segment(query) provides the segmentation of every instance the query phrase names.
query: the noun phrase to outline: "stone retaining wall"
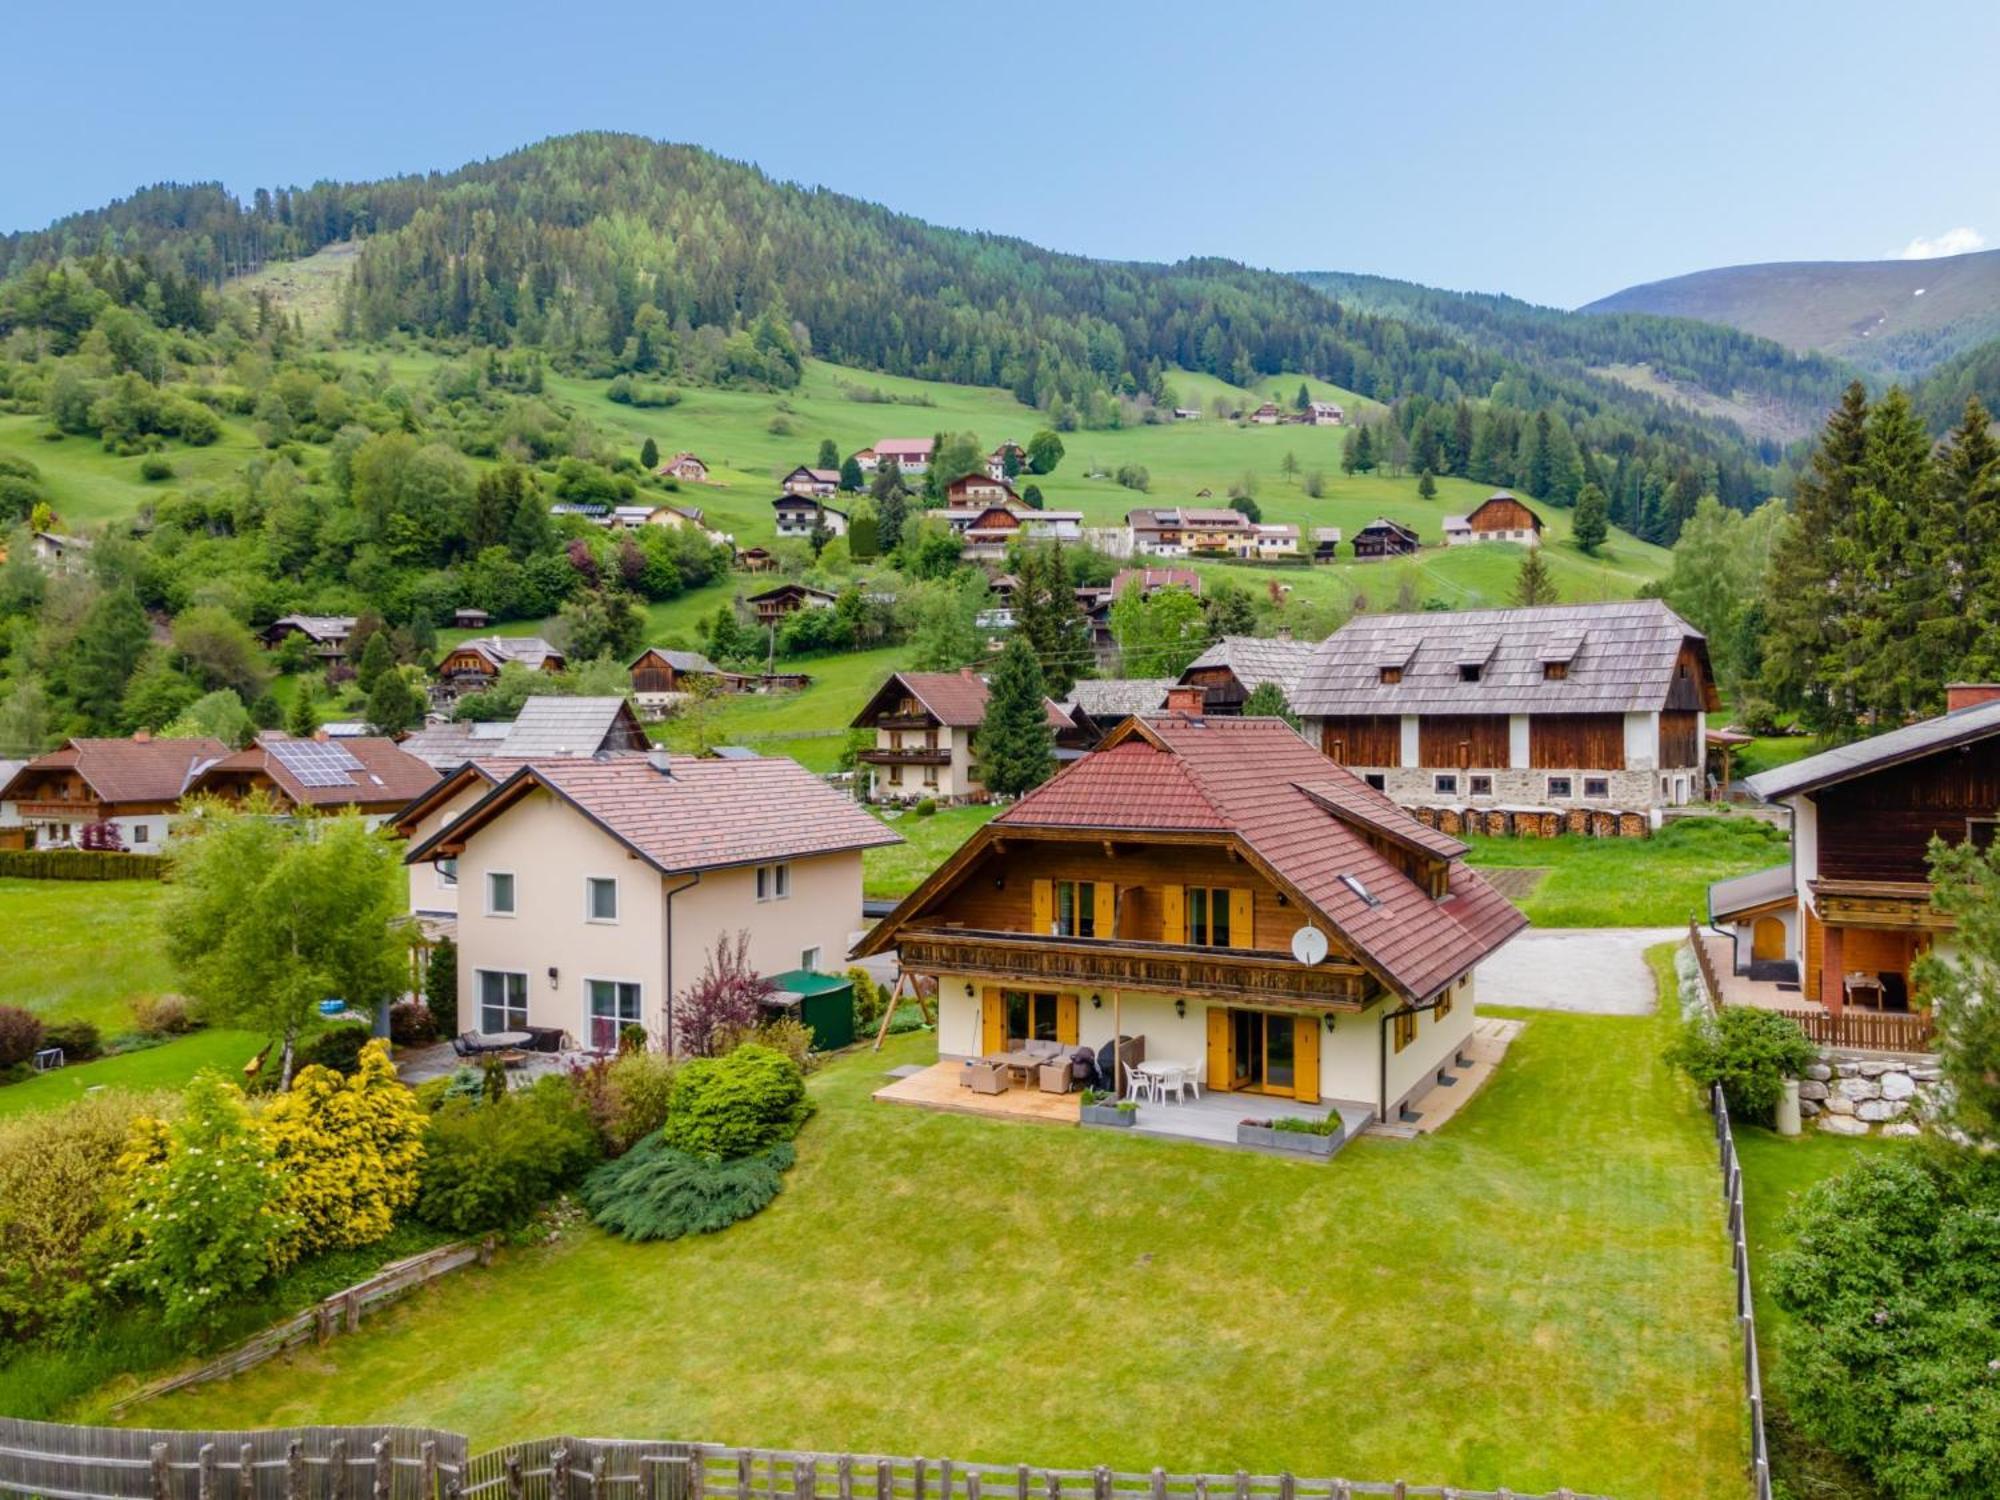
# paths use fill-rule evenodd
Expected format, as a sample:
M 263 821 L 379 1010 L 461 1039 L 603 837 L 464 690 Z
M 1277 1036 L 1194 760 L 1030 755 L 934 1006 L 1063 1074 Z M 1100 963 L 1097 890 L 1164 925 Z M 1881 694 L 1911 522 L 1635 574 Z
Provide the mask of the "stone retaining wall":
M 1934 1116 L 1942 1071 L 1935 1060 L 1891 1059 L 1825 1049 L 1800 1084 L 1801 1114 L 1826 1132 L 1845 1135 L 1917 1136 L 1926 1124 Z

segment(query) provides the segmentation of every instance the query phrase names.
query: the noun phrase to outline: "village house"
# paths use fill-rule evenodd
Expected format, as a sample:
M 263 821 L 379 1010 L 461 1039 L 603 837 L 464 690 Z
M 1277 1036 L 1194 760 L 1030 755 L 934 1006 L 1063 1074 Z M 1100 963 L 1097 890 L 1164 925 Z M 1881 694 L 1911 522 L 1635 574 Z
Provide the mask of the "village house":
M 1149 598 L 1162 589 L 1179 588 L 1198 596 L 1202 590 L 1200 574 L 1191 569 L 1170 567 L 1121 568 L 1113 577 L 1107 591 L 1113 599 L 1125 591 L 1127 587 L 1136 584 L 1144 596 Z
M 71 738 L 58 749 L 29 759 L 0 788 L 0 802 L 10 803 L 31 847 L 73 847 L 79 844 L 86 828 L 110 825 L 125 851 L 156 854 L 169 839 L 169 823 L 182 800 L 206 768 L 230 754 L 230 747 L 214 738 L 156 738 L 143 730 L 129 738 Z
M 310 654 L 322 660 L 339 660 L 347 655 L 347 643 L 357 622 L 357 617 L 297 614 L 289 614 L 275 620 L 259 634 L 266 647 L 276 648 L 290 635 L 300 635 L 307 641 Z
M 1202 419 L 1203 413 L 1199 407 L 1174 407 L 1171 414 L 1174 421 L 1198 421 Z
M 1719 704 L 1703 636 L 1659 600 L 1357 617 L 1317 647 L 1290 704 L 1328 756 L 1401 804 L 1439 816 L 1446 828 L 1475 825 L 1488 831 L 1642 833 L 1659 824 L 1661 809 L 1686 803 L 1700 794 L 1704 717 Z
M 454 628 L 484 630 L 490 622 L 490 614 L 485 610 L 474 606 L 462 605 L 454 610 L 452 623 Z
M 838 469 L 818 469 L 802 465 L 783 476 L 780 483 L 782 491 L 788 495 L 825 499 L 832 498 L 839 489 L 840 476 Z
M 748 597 L 743 602 L 752 609 L 758 624 L 767 626 L 802 608 L 833 607 L 838 597 L 830 591 L 794 582 L 787 582 Z
M 1492 542 L 1510 542 L 1531 547 L 1541 545 L 1544 523 L 1538 514 L 1511 494 L 1497 491 L 1466 516 L 1445 516 L 1443 523 L 1444 539 L 1447 546 L 1467 545 Z
M 567 663 L 563 654 L 541 636 L 485 636 L 465 641 L 447 651 L 437 667 L 438 689 L 448 699 L 481 690 L 497 679 L 503 666 L 512 663 L 549 674 L 561 672 Z
M 1006 506 L 1024 511 L 1030 509 L 1020 499 L 1011 482 L 1003 476 L 977 474 L 963 476 L 950 482 L 946 487 L 946 509 L 953 511 L 979 511 L 991 506 Z
M 1342 530 L 1337 527 L 1314 527 L 1311 532 L 1312 552 L 1311 561 L 1316 564 L 1328 564 L 1337 560 L 1339 546 L 1342 540 Z
M 873 801 L 908 802 L 927 798 L 949 803 L 985 795 L 977 764 L 975 738 L 985 718 L 989 695 L 988 684 L 968 667 L 955 672 L 902 672 L 892 675 L 864 706 L 849 727 L 875 731 L 876 743 L 857 752 L 856 760 L 870 769 L 866 795 Z M 1045 705 L 1052 728 L 1065 737 L 1075 730 L 1068 715 L 1052 703 Z
M 997 480 L 1009 480 L 1010 459 L 1013 474 L 1028 472 L 1028 456 L 1024 446 L 1010 438 L 1002 441 L 986 458 L 986 473 L 989 478 Z
M 1308 425 L 1317 426 L 1340 426 L 1344 424 L 1344 409 L 1336 403 L 1321 401 L 1310 401 L 1301 419 Z
M 1233 548 L 1236 555 L 1247 560 L 1265 560 L 1297 557 L 1300 544 L 1300 527 L 1285 523 L 1251 523 L 1247 531 L 1235 540 Z
M 1302 676 L 1317 648 L 1317 643 L 1280 638 L 1225 636 L 1214 643 L 1182 673 L 1179 683 L 1204 689 L 1204 712 L 1210 716 L 1239 715 L 1249 694 L 1267 683 L 1277 687 L 1290 705 Z
M 872 472 L 885 463 L 893 461 L 903 475 L 922 474 L 928 470 L 936 441 L 931 438 L 897 439 L 884 438 L 871 447 L 860 450 L 855 456 L 858 466 L 865 472 Z
M 1126 1059 L 1173 1066 L 1253 1116 L 1261 1096 L 1364 1121 L 1399 1119 L 1450 1080 L 1474 1032 L 1474 968 L 1527 924 L 1463 859 L 1465 846 L 1421 825 L 1322 756 L 1281 720 L 1202 718 L 1187 691 L 1174 711 L 1124 721 L 1103 744 L 986 824 L 855 947 L 857 958 L 896 949 L 905 968 L 936 981 L 940 1067 L 964 1077 L 966 1060 L 990 1058 L 1035 1042 L 1093 1049 L 1108 1064 L 1114 1037 L 1127 1037 Z
M 1186 555 L 1187 547 L 1182 528 L 1181 512 L 1176 508 L 1159 508 L 1143 507 L 1127 511 L 1126 523 L 1131 539 L 1124 555 L 1136 557 L 1177 557 Z
M 1380 517 L 1357 531 L 1353 544 L 1356 560 L 1378 560 L 1391 557 L 1416 555 L 1421 544 L 1415 530 L 1393 520 Z
M 189 785 L 187 795 L 212 795 L 236 802 L 259 792 L 282 812 L 357 810 L 372 829 L 388 819 L 437 780 L 438 772 L 424 760 L 403 750 L 393 739 L 373 736 L 298 739 L 273 730 L 260 733 L 252 744 L 209 764 Z
M 702 684 L 720 684 L 724 675 L 717 666 L 701 653 L 648 646 L 629 665 L 634 701 L 640 712 L 650 718 L 660 718 L 675 704 L 699 689 Z
M 1929 842 L 1989 844 L 2000 821 L 2000 684 L 1955 684 L 1947 689 L 1947 713 L 1751 776 L 1744 784 L 1759 797 L 1791 810 L 1793 859 L 1783 866 L 1710 889 L 1711 919 L 1735 937 L 1739 972 L 1799 984 L 1805 1005 L 1817 1004 L 1836 1019 L 1848 1010 L 1908 1012 L 1921 1001 L 1912 988 L 1912 965 L 1924 951 L 1950 949 L 1955 920 L 1931 907 Z
M 1082 538 L 1082 513 L 1074 511 L 1039 511 L 1024 507 L 1016 509 L 995 504 L 972 516 L 962 530 L 964 542 L 961 555 L 968 561 L 989 561 L 1003 559 L 1010 544 L 1016 542 L 1079 542 Z
M 1187 551 L 1190 555 L 1235 555 L 1253 532 L 1252 523 L 1241 513 L 1230 507 L 1183 507 L 1180 511 L 1181 532 Z
M 750 966 L 764 974 L 840 967 L 850 938 L 862 925 L 862 850 L 901 841 L 875 818 L 788 758 L 696 758 L 655 752 L 642 756 L 532 761 L 494 779 L 476 767 L 463 768 L 441 791 L 480 793 L 453 818 L 413 845 L 406 859 L 411 866 L 451 861 L 457 892 L 458 1012 L 465 1025 L 489 1033 L 556 1027 L 593 1051 L 614 1051 L 627 1027 L 642 1027 L 651 1046 L 671 1046 L 676 1030 L 675 1004 L 720 942 L 746 933 Z
M 781 538 L 807 539 L 818 529 L 823 528 L 827 533 L 837 536 L 846 534 L 849 522 L 847 513 L 815 498 L 787 493 L 772 501 L 777 535 Z
M 1280 407 L 1273 402 L 1267 401 L 1248 414 L 1247 421 L 1257 425 L 1279 425 L 1284 419 L 1284 415 Z
M 685 482 L 708 483 L 709 472 L 706 463 L 691 452 L 681 451 L 656 471 L 659 476 Z
M 91 544 L 89 539 L 40 530 L 31 533 L 28 539 L 29 555 L 48 572 L 60 576 L 68 574 L 86 560 Z
M 1070 720 L 1079 743 L 1091 749 L 1128 717 L 1160 712 L 1165 708 L 1168 691 L 1176 685 L 1172 678 L 1088 678 L 1075 681 L 1067 698 L 1059 706 Z

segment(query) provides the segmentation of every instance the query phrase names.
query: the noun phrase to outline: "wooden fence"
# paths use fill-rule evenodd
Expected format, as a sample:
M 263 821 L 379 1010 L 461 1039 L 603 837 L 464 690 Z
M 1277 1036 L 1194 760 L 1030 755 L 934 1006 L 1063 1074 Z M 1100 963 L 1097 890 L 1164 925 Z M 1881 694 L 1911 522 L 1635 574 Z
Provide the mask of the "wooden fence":
M 153 1381 L 116 1400 L 109 1409 L 114 1417 L 133 1405 L 188 1386 L 226 1378 L 309 1341 L 323 1344 L 337 1331 L 358 1329 L 363 1313 L 399 1297 L 418 1286 L 474 1262 L 489 1262 L 495 1244 L 490 1238 L 482 1242 L 458 1242 L 387 1264 L 379 1272 L 264 1330 L 200 1366 Z
M 1774 1011 L 1796 1023 L 1809 1039 L 1818 1045 L 1856 1050 L 1919 1053 L 1935 1050 L 1935 1026 L 1930 1014 L 1886 1012 L 1847 1008 L 1838 1017 L 1822 1009 L 1781 1008 Z M 1703 991 L 1712 1011 L 1719 1013 L 1724 1005 L 1722 982 L 1695 916 L 1689 916 L 1689 942 L 1695 954 Z
M 1764 1416 L 1764 1405 L 1745 1222 L 1741 1166 L 1734 1146 L 1732 1126 L 1720 1084 L 1711 1086 L 1708 1103 L 1713 1119 L 1735 1277 L 1736 1312 L 1744 1360 L 1752 1465 L 1751 1475 L 1754 1500 L 1771 1500 L 1771 1475 Z
M 1456 1500 L 1602 1500 L 1565 1489 L 1546 1494 L 1420 1484 L 1300 1478 L 1289 1474 L 1194 1474 L 962 1463 L 949 1460 L 737 1448 L 695 1443 L 553 1437 L 518 1443 L 473 1456 L 461 1435 L 428 1429 L 374 1426 L 245 1431 L 178 1431 L 77 1427 L 0 1418 L 0 1493 L 52 1500 L 476 1500 L 851 1500 L 1348 1500 L 1362 1496 Z

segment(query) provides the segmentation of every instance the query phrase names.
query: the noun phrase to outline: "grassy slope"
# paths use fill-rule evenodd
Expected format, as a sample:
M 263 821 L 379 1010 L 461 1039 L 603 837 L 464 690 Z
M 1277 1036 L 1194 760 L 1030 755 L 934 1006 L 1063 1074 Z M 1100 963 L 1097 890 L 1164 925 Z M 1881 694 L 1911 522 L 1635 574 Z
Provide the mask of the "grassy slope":
M 1551 1488 L 1559 1483 L 1629 1497 L 1722 1493 L 1740 1481 L 1728 1286 L 1703 1122 L 1658 1062 L 1658 1018 L 1533 1017 L 1500 1076 L 1447 1132 L 1407 1144 L 1360 1140 L 1327 1169 L 1204 1147 L 878 1106 L 867 1099 L 887 1067 L 931 1054 L 924 1036 L 840 1060 L 813 1082 L 822 1111 L 801 1140 L 801 1162 L 773 1208 L 722 1236 L 670 1245 L 631 1246 L 588 1231 L 443 1282 L 337 1342 L 131 1412 L 134 1423 L 203 1426 L 370 1419 L 435 1422 L 487 1441 L 570 1428 L 1058 1464 L 1274 1469 Z M 476 1364 L 436 1358 L 439 1349 L 474 1347 Z
M 262 1048 L 264 1039 L 252 1033 L 232 1030 L 206 1030 L 159 1045 L 61 1069 L 0 1089 L 0 1118 L 64 1106 L 97 1088 L 139 1090 L 180 1087 L 203 1069 L 215 1068 L 233 1077 Z
M 1544 927 L 1672 926 L 1686 923 L 1690 912 L 1705 913 L 1707 888 L 1714 881 L 1783 863 L 1788 854 L 1784 834 L 1754 819 L 1713 818 L 1678 820 L 1647 840 L 1561 838 L 1553 841 L 1475 835 L 1467 837 L 1474 866 L 1548 868 L 1549 874 L 1520 905 L 1534 923 Z
M 225 419 L 222 439 L 214 445 L 196 448 L 174 443 L 163 454 L 174 467 L 175 478 L 150 484 L 139 477 L 143 456 L 123 457 L 106 452 L 96 438 L 70 435 L 53 442 L 45 440 L 49 424 L 39 416 L 0 414 L 0 452 L 27 459 L 39 469 L 44 489 L 62 526 L 78 529 L 129 516 L 147 502 L 183 484 L 221 481 L 238 471 L 249 456 L 261 450 L 241 419 Z
M 0 879 L 0 931 L 7 933 L 5 1000 L 52 1019 L 81 1019 L 95 1024 L 107 1039 L 131 1030 L 130 999 L 135 995 L 172 989 L 172 973 L 158 942 L 157 915 L 164 888 L 158 881 L 78 882 Z
M 898 899 L 910 893 L 917 885 L 1000 810 L 996 805 L 942 808 L 928 818 L 905 813 L 877 813 L 905 842 L 900 845 L 864 851 L 864 892 L 866 896 Z

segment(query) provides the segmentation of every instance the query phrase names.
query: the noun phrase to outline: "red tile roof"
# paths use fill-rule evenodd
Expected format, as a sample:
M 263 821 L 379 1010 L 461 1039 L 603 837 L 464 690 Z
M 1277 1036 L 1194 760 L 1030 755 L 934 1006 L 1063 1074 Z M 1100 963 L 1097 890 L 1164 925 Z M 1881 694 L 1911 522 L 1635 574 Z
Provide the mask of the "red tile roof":
M 401 806 L 424 792 L 438 780 L 438 774 L 429 764 L 401 749 L 392 739 L 373 737 L 346 737 L 324 743 L 344 752 L 359 764 L 344 771 L 338 785 L 312 785 L 301 779 L 294 758 L 279 746 L 321 743 L 293 740 L 284 735 L 261 735 L 258 742 L 209 766 L 190 790 L 207 790 L 232 775 L 256 774 L 267 778 L 292 805 L 324 808 Z
M 573 806 L 649 863 L 666 874 L 849 851 L 902 842 L 897 834 L 792 760 L 776 757 L 737 760 L 671 756 L 664 773 L 653 756 L 623 756 L 614 758 L 539 761 L 520 768 L 457 819 L 411 851 L 406 862 L 422 862 L 442 840 L 457 843 L 472 836 L 525 793 L 539 785 Z
M 1168 567 L 1156 568 L 1147 567 L 1120 570 L 1112 579 L 1111 592 L 1114 596 L 1123 592 L 1129 582 L 1137 580 L 1143 592 L 1149 594 L 1155 590 L 1170 587 L 1179 587 L 1196 594 L 1201 593 L 1201 576 L 1194 570 Z
M 1307 900 L 1372 968 L 1412 999 L 1426 1000 L 1526 926 L 1526 919 L 1479 875 L 1443 852 L 1447 843 L 1314 748 L 1287 725 L 1276 719 L 1207 719 L 1168 715 L 1132 720 L 1113 733 L 1110 745 L 1070 766 L 994 820 L 995 828 L 1008 825 L 1229 832 Z M 1446 897 L 1436 901 L 1369 842 L 1363 828 L 1392 829 L 1450 862 Z M 1343 875 L 1358 882 L 1372 902 L 1350 887 Z
M 178 801 L 203 769 L 231 753 L 227 745 L 211 737 L 187 738 L 73 738 L 56 751 L 31 759 L 2 791 L 15 796 L 14 787 L 26 787 L 41 773 L 73 770 L 84 780 L 101 803 L 169 803 Z

